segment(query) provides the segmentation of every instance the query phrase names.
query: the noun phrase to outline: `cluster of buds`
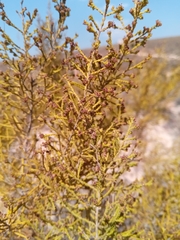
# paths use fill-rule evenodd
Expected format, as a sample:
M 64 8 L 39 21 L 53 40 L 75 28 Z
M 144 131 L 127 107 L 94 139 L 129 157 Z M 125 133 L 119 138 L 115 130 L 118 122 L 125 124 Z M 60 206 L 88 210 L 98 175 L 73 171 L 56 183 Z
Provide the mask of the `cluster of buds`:
M 117 28 L 116 24 L 114 22 L 110 21 L 108 23 L 108 28 Z
M 162 26 L 162 23 L 158 20 L 156 20 L 156 27 L 158 27 Z
M 4 10 L 4 4 L 2 3 L 0 3 L 0 11 L 1 9 L 0 15 L 2 20 L 5 20 L 6 16 L 6 14 Z
M 116 87 L 108 87 L 110 88 L 105 87 L 103 90 L 104 93 L 106 94 L 110 93 L 113 97 L 115 95 Z
M 70 8 L 67 7 L 64 2 L 60 2 L 60 3 L 54 6 L 54 8 L 58 11 L 60 15 L 60 21 L 61 19 L 61 18 L 65 18 L 69 16 L 70 14 Z

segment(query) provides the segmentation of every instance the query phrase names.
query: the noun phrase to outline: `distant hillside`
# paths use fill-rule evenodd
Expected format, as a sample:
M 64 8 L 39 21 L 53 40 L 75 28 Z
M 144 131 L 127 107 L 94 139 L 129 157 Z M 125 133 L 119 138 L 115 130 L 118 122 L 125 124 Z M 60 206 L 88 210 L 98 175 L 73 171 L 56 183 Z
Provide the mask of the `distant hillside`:
M 178 36 L 176 37 L 161 38 L 157 39 L 149 40 L 144 48 L 140 49 L 143 51 L 137 56 L 142 56 L 149 53 L 152 54 L 152 57 L 161 57 L 165 58 L 169 56 L 170 60 L 174 60 L 180 62 L 180 36 Z M 106 47 L 104 46 L 100 48 L 100 52 L 103 56 L 104 55 L 106 50 L 105 49 Z M 157 56 L 157 52 L 160 51 L 161 49 L 163 54 L 161 56 Z M 87 55 L 89 53 L 91 49 L 84 49 L 84 51 Z M 118 48 L 118 45 L 116 45 L 114 46 Z
M 164 53 L 168 54 L 172 54 L 180 56 L 180 36 L 178 36 L 176 37 L 162 38 L 150 40 L 147 44 L 146 47 L 147 50 L 152 50 L 159 49 L 161 48 L 164 52 Z

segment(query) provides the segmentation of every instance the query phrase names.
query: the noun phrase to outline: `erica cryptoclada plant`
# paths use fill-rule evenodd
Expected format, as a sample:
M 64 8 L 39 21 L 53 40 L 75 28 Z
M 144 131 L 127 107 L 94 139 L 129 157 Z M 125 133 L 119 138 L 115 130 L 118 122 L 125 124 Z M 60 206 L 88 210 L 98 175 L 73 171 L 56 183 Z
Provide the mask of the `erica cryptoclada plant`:
M 134 1 L 134 7 L 129 10 L 133 20 L 131 24 L 125 25 L 122 15 L 124 9 L 122 5 L 110 8 L 110 1 L 105 1 L 106 6 L 104 12 L 90 0 L 88 6 L 99 13 L 102 19 L 100 24 L 96 23 L 93 16 L 89 16 L 89 20 L 84 21 L 88 31 L 94 36 L 91 52 L 86 55 L 75 40 L 77 36 L 73 38 L 67 37 L 63 40 L 62 33 L 67 27 L 64 22 L 70 13 L 65 0 L 61 1 L 53 0 L 54 6 L 58 14 L 57 28 L 53 27 L 53 22 L 48 17 L 41 28 L 30 31 L 37 14 L 37 8 L 31 15 L 21 1 L 21 9 L 18 13 L 22 20 L 22 29 L 16 27 L 6 14 L 3 3 L 0 4 L 2 20 L 21 34 L 24 41 L 24 47 L 20 46 L 1 29 L 1 58 L 7 69 L 1 72 L 0 86 L 1 96 L 6 102 L 3 112 L 8 122 L 6 126 L 13 126 L 13 134 L 14 141 L 4 153 L 4 158 L 1 162 L 3 187 L 1 193 L 7 212 L 1 216 L 0 225 L 1 238 L 48 239 L 122 239 L 133 236 L 139 237 L 135 226 L 131 227 L 125 224 L 130 217 L 133 210 L 137 195 L 141 188 L 141 183 L 126 184 L 121 176 L 133 166 L 137 165 L 136 139 L 133 135 L 133 130 L 137 127 L 134 119 L 129 116 L 125 109 L 125 103 L 122 96 L 136 86 L 134 79 L 134 69 L 143 67 L 149 57 L 138 63 L 134 64 L 131 55 L 136 54 L 141 46 L 144 46 L 151 35 L 152 30 L 161 25 L 159 21 L 151 28 L 146 27 L 136 32 L 138 22 L 149 9 L 143 10 L 149 4 L 146 0 Z M 125 31 L 125 36 L 117 49 L 112 45 L 111 31 Z M 101 44 L 100 37 L 103 32 L 107 32 L 107 43 L 105 55 L 101 55 L 99 49 Z M 39 54 L 31 55 L 31 49 L 38 48 Z M 117 19 L 117 24 L 107 19 L 113 16 Z M 43 45 L 45 38 L 48 44 L 48 52 Z M 58 65 L 56 60 L 61 54 L 61 61 Z M 49 133 L 45 135 L 42 129 L 48 129 Z

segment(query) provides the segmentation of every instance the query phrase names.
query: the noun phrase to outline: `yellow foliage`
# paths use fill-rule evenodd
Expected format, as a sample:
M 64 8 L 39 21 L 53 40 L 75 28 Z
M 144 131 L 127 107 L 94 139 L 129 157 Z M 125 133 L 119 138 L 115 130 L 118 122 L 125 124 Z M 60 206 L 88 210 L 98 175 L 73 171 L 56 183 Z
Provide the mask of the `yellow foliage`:
M 55 9 L 58 15 L 57 28 L 48 16 L 43 26 L 30 32 L 31 27 L 37 14 L 37 8 L 32 14 L 26 10 L 21 0 L 22 31 L 12 24 L 4 9 L 4 5 L 0 3 L 2 20 L 22 34 L 24 41 L 24 46 L 20 47 L 1 29 L 2 36 L 0 56 L 8 70 L 0 73 L 0 97 L 3 103 L 1 117 L 2 121 L 0 125 L 2 149 L 0 163 L 3 185 L 1 189 L 2 200 L 7 211 L 0 219 L 0 233 L 1 239 L 14 239 L 18 238 L 35 239 L 119 239 L 138 237 L 135 226 L 122 227 L 133 213 L 137 201 L 136 197 L 141 190 L 142 184 L 134 182 L 128 186 L 122 179 L 122 175 L 138 162 L 136 148 L 137 143 L 133 132 L 137 127 L 133 117 L 126 113 L 123 97 L 123 92 L 128 92 L 134 87 L 132 71 L 143 67 L 149 58 L 134 64 L 130 58 L 140 46 L 144 46 L 146 42 L 151 36 L 151 32 L 157 27 L 161 25 L 159 21 L 151 28 L 145 28 L 141 31 L 135 32 L 137 23 L 148 10 L 144 10 L 149 1 L 134 1 L 134 7 L 129 10 L 134 19 L 131 25 L 125 26 L 121 13 L 125 9 L 120 5 L 109 10 L 110 1 L 106 1 L 106 7 L 103 13 L 91 0 L 88 5 L 102 16 L 100 28 L 91 15 L 84 23 L 89 31 L 94 37 L 91 53 L 86 57 L 75 41 L 76 35 L 74 38 L 66 37 L 60 45 L 61 35 L 66 28 L 64 24 L 70 12 L 65 0 L 58 2 L 53 0 Z M 99 52 L 101 34 L 112 28 L 125 31 L 126 36 L 117 50 L 112 44 L 111 35 L 108 31 L 106 56 L 102 56 Z M 110 21 L 106 27 L 106 23 L 110 16 L 114 16 L 122 27 L 117 26 Z M 31 49 L 36 47 L 39 52 L 37 56 L 31 56 Z M 74 71 L 78 72 L 77 77 L 73 76 Z M 60 63 L 57 57 L 60 53 Z M 124 64 L 126 68 L 121 69 Z

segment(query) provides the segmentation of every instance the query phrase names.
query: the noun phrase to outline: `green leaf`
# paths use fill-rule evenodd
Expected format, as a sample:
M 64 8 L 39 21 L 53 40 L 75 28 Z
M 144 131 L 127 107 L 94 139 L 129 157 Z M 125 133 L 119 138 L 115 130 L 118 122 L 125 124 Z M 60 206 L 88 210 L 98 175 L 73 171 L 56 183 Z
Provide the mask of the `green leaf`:
M 122 237 L 128 237 L 132 236 L 133 232 L 135 229 L 136 228 L 133 228 L 129 230 L 122 233 L 121 234 Z

